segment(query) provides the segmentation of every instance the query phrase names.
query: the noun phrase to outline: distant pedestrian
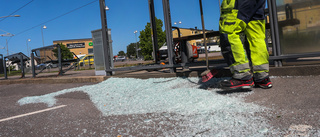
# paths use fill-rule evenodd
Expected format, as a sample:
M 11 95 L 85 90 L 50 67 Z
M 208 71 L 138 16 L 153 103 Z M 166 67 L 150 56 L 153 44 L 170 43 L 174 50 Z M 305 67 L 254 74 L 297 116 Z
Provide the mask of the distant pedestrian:
M 269 61 L 268 63 L 269 56 L 266 45 L 265 40 L 265 18 L 264 11 L 266 0 L 223 0 L 221 7 L 221 15 L 219 23 L 220 35 L 220 39 L 221 49 L 223 56 L 227 62 L 233 75 L 231 80 L 225 80 L 220 83 L 223 89 L 250 89 L 254 84 L 258 87 L 265 88 L 271 88 L 272 84 L 269 77 Z M 246 36 L 249 45 L 247 53 L 240 39 L 239 34 L 243 32 Z

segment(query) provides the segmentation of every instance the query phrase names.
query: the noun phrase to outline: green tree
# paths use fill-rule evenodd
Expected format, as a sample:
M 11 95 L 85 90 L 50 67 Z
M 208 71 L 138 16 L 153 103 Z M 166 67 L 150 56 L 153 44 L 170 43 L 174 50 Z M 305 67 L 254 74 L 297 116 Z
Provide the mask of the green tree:
M 130 43 L 127 47 L 127 55 L 128 57 L 133 56 L 135 57 L 136 55 L 136 45 L 140 45 L 137 43 Z
M 73 59 L 73 55 L 70 51 L 70 49 L 69 49 L 64 45 L 61 43 L 57 44 L 60 45 L 61 49 L 61 56 L 63 60 L 69 59 Z M 54 52 L 54 56 L 58 58 L 58 48 L 56 48 L 51 51 Z
M 140 42 L 140 46 L 142 55 L 143 55 L 145 60 L 151 60 L 152 58 L 153 46 L 152 41 L 151 28 L 151 24 L 148 22 L 144 30 L 140 31 L 140 37 L 139 35 Z M 158 39 L 158 41 L 159 49 L 166 41 L 166 35 L 165 31 L 162 30 L 163 24 L 162 20 L 156 18 L 156 27 Z
M 126 56 L 126 53 L 123 51 L 119 51 L 118 54 L 118 56 Z

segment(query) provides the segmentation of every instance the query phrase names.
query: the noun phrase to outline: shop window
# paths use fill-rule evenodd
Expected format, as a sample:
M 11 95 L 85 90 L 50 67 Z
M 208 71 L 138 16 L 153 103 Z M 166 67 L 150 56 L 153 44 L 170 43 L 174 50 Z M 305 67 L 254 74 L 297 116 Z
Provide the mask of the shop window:
M 93 54 L 93 48 L 89 48 L 91 49 L 88 49 L 88 54 Z

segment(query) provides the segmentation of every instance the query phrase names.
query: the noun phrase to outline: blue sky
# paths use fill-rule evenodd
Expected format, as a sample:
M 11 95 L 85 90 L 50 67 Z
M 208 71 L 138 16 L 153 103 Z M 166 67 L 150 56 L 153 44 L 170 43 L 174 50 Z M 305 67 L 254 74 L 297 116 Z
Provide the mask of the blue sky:
M 27 54 L 27 40 L 31 39 L 28 45 L 31 49 L 43 47 L 41 31 L 41 26 L 46 25 L 48 29 L 43 29 L 44 46 L 52 45 L 54 40 L 63 40 L 72 39 L 91 38 L 91 30 L 101 29 L 101 24 L 99 6 L 99 0 L 13 0 L 0 0 L 0 17 L 7 16 L 13 13 L 22 17 L 16 17 L 0 18 L 0 34 L 10 33 L 16 35 L 12 37 L 0 37 L 0 54 L 7 55 L 6 40 L 8 41 L 9 54 L 20 52 Z M 106 4 L 110 9 L 107 13 L 107 20 L 108 26 L 111 30 L 111 35 L 113 42 L 113 53 L 116 54 L 122 50 L 126 52 L 126 46 L 132 43 L 136 42 L 134 31 L 138 30 L 137 37 L 139 36 L 139 32 L 144 29 L 147 22 L 150 22 L 148 4 L 148 0 L 106 0 Z M 184 28 L 193 28 L 196 26 L 200 29 L 202 28 L 199 4 L 199 0 L 170 0 L 171 19 L 172 23 L 182 21 L 178 26 Z M 205 27 L 210 30 L 218 30 L 219 8 L 218 0 L 202 0 L 204 13 Z M 156 17 L 164 21 L 163 14 L 162 0 L 154 0 Z

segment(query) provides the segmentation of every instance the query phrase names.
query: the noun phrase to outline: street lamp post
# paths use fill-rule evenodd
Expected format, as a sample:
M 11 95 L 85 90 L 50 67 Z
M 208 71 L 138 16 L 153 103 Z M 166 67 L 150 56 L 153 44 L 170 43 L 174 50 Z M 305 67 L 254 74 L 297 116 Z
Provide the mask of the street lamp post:
M 45 46 L 44 43 L 43 29 L 46 29 L 47 28 L 44 24 L 41 28 L 41 32 L 42 36 L 43 48 Z M 44 61 L 46 61 L 46 52 L 44 48 Z
M 136 35 L 137 31 L 138 30 L 134 31 L 134 32 L 136 39 L 136 59 L 138 59 L 138 51 L 137 38 L 137 33 Z
M 4 37 L 3 36 L 11 37 L 15 35 L 7 32 L 7 34 L 4 34 L 0 35 L 0 36 Z M 7 53 L 7 57 L 9 55 L 8 44 L 8 42 L 6 38 L 6 43 Z
M 8 16 L 4 16 L 0 17 L 1 18 L 14 17 L 20 17 L 20 15 L 10 15 Z
M 30 40 L 32 39 L 27 39 L 26 43 L 27 47 L 27 56 L 29 56 L 29 51 L 28 42 L 32 41 Z
M 7 53 L 7 56 L 9 56 L 8 43 L 7 39 L 6 40 Z
M 8 16 L 4 16 L 0 17 L 1 18 L 5 18 L 1 20 L 1 21 L 8 17 L 20 17 L 20 15 L 10 15 Z M 11 36 L 9 37 L 15 36 L 13 34 L 9 33 L 5 34 L 0 35 L 2 36 Z M 6 40 L 7 52 L 7 57 L 9 55 L 8 44 L 7 38 Z

